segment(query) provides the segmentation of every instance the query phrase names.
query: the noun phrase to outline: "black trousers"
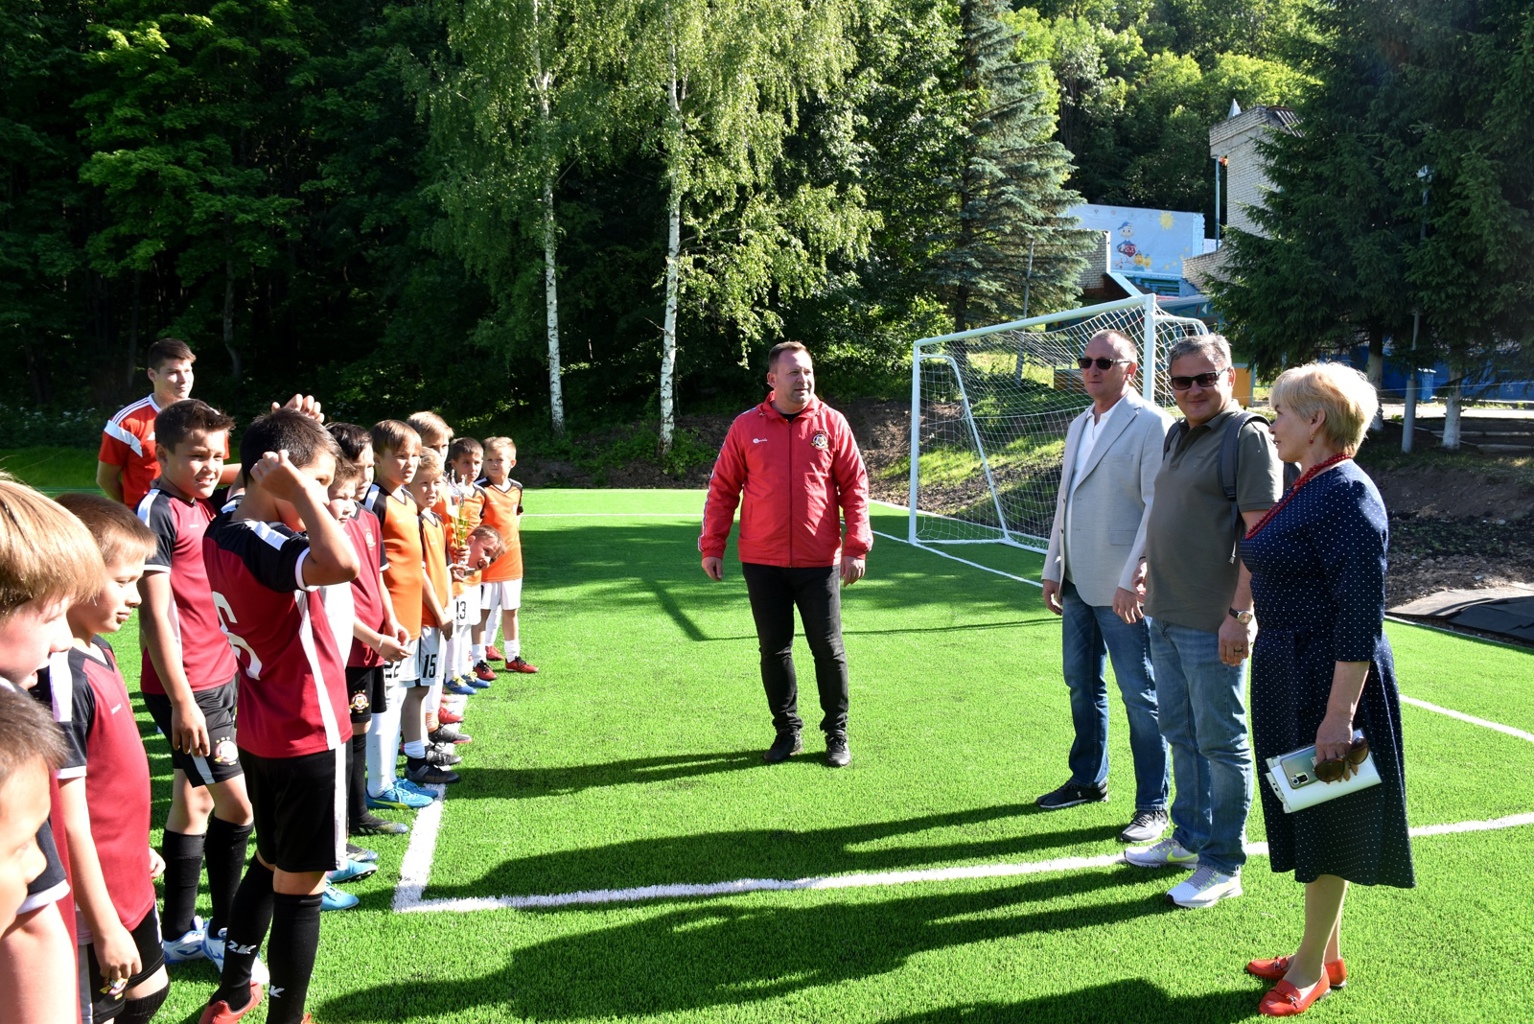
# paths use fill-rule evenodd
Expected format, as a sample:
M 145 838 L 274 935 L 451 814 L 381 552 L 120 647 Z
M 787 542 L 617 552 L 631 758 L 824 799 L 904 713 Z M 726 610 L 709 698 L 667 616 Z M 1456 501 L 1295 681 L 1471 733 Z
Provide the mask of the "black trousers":
M 794 611 L 797 607 L 815 663 L 816 677 L 823 716 L 820 727 L 825 732 L 845 732 L 849 699 L 848 670 L 841 632 L 839 570 L 837 566 L 793 568 L 744 563 L 742 567 L 758 636 L 762 679 L 774 725 L 779 732 L 800 730 L 803 724 L 797 712 L 797 681 L 792 655 L 794 632 Z

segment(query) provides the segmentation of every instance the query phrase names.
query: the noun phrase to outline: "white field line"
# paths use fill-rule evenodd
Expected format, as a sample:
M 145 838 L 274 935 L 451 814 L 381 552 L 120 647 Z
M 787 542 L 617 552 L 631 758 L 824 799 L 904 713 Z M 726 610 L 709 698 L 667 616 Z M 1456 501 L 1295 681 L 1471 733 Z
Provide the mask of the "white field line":
M 1534 734 L 1509 726 L 1480 718 L 1414 698 L 1400 695 L 1401 702 L 1468 723 L 1499 732 L 1530 742 L 1534 742 Z
M 421 898 L 422 886 L 413 872 L 408 886 L 405 876 L 396 891 L 394 910 L 401 913 L 470 912 L 504 909 L 530 909 L 634 902 L 663 899 L 693 899 L 767 891 L 832 890 L 899 886 L 912 884 L 1011 877 L 1056 872 L 1106 869 L 1124 863 L 1122 852 L 1089 857 L 1068 857 L 1044 861 L 809 877 L 798 879 L 741 879 L 719 883 L 658 885 L 618 889 L 585 890 L 569 893 L 428 900 Z M 1487 820 L 1414 827 L 1409 831 L 1413 838 L 1497 830 L 1534 825 L 1534 813 Z M 417 846 L 429 841 L 434 846 L 441 805 L 439 801 L 421 812 L 406 860 L 407 867 L 418 866 Z M 1245 848 L 1249 857 L 1267 856 L 1267 843 L 1250 843 Z M 428 838 L 426 815 L 433 811 Z
M 1004 571 L 926 547 L 913 545 L 925 552 L 1016 581 L 1029 584 L 1038 587 L 1042 587 L 1042 582 L 1015 575 Z M 910 542 L 906 539 L 878 531 L 871 531 L 877 536 L 893 541 L 909 545 Z

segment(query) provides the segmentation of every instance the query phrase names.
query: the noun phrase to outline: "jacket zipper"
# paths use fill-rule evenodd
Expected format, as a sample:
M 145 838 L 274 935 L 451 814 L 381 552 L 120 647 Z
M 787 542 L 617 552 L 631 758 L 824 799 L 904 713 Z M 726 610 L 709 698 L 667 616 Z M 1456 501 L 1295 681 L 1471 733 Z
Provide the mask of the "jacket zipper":
M 794 491 L 793 483 L 794 479 L 792 463 L 792 456 L 794 445 L 794 428 L 797 418 L 792 420 L 784 418 L 789 433 L 788 440 L 788 486 L 785 488 L 788 494 L 789 513 L 787 521 L 788 535 L 788 559 L 790 568 L 794 567 L 793 541 L 794 517 L 792 508 Z

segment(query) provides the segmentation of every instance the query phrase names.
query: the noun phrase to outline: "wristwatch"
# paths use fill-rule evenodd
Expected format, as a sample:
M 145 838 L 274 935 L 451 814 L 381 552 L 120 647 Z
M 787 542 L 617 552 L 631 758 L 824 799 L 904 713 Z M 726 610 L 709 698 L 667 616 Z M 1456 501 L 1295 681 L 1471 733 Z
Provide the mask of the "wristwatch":
M 1229 610 L 1230 616 L 1234 618 L 1243 625 L 1250 624 L 1254 618 L 1254 614 L 1252 610 L 1239 611 L 1232 606 Z

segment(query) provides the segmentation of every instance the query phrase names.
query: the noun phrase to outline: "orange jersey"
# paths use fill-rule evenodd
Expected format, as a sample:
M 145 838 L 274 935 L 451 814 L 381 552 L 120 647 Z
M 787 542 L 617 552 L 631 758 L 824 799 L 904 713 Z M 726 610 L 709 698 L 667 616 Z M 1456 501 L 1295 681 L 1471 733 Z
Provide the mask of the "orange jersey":
M 466 544 L 468 534 L 481 523 L 484 499 L 479 487 L 473 483 L 458 484 L 448 481 L 434 510 L 443 522 L 450 550 Z M 468 574 L 463 581 L 453 580 L 452 593 L 456 598 L 466 587 L 477 586 L 481 581 L 481 572 L 477 570 Z M 456 536 L 459 531 L 456 525 L 461 511 L 464 524 L 463 537 Z
M 420 533 L 426 580 L 447 617 L 451 618 L 448 563 L 444 524 L 433 511 L 425 511 L 420 516 Z M 423 586 L 422 614 L 424 622 L 428 610 Z
M 421 529 L 418 510 L 413 500 L 402 491 L 403 497 L 386 494 L 377 483 L 370 488 L 364 505 L 380 519 L 386 564 L 383 570 L 384 584 L 390 595 L 396 619 L 407 631 L 411 640 L 419 638 L 422 622 L 424 576 Z
M 519 520 L 523 490 L 517 481 L 508 481 L 505 490 L 481 480 L 483 503 L 481 522 L 495 528 L 500 534 L 506 546 L 506 552 L 483 571 L 483 582 L 498 582 L 521 579 L 524 573 L 519 531 Z

